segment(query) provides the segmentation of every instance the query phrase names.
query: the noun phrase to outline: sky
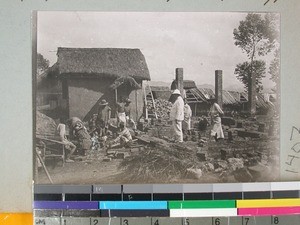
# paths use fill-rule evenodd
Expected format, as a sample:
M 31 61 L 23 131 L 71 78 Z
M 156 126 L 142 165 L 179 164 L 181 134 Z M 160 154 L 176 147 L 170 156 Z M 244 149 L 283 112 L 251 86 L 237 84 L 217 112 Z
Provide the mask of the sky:
M 215 70 L 223 70 L 223 87 L 228 89 L 243 88 L 243 85 L 235 78 L 234 71 L 236 64 L 247 61 L 246 54 L 241 49 L 234 45 L 233 33 L 233 29 L 238 27 L 240 21 L 246 17 L 247 13 L 230 13 L 218 12 L 220 13 L 202 12 L 65 12 L 61 11 L 53 12 L 38 12 L 37 37 L 37 51 L 50 61 L 50 66 L 54 64 L 57 60 L 56 52 L 58 47 L 93 48 L 139 48 L 145 57 L 152 81 L 161 81 L 170 83 L 175 77 L 175 68 L 183 68 L 184 72 L 184 79 L 189 80 L 194 80 L 197 85 L 209 84 L 214 86 L 214 78 Z M 270 88 L 275 85 L 269 78 L 269 73 L 263 81 L 264 88 Z M 270 56 L 266 58 L 269 62 L 272 57 Z

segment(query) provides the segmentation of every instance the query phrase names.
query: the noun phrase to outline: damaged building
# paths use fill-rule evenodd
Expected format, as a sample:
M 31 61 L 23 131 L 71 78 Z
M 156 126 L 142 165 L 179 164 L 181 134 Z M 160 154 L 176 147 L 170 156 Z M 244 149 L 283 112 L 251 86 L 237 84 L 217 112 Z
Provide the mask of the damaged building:
M 142 115 L 144 102 L 143 97 L 143 93 L 141 88 L 144 80 L 150 80 L 150 76 L 145 57 L 139 49 L 103 48 L 58 48 L 57 55 L 57 61 L 40 79 L 46 82 L 40 81 L 40 83 L 47 83 L 47 86 L 43 85 L 38 85 L 37 99 L 44 97 L 44 101 L 40 100 L 37 104 L 46 104 L 45 99 L 49 100 L 53 106 L 48 111 L 57 110 L 64 113 L 64 117 L 71 117 L 75 116 L 87 121 L 93 114 L 97 113 L 97 109 L 100 101 L 104 99 L 108 102 L 112 109 L 112 117 L 116 109 L 115 103 L 121 99 L 121 97 L 130 98 L 132 107 L 132 116 L 136 121 Z M 49 97 L 51 94 L 49 90 L 53 91 L 55 89 L 56 95 Z

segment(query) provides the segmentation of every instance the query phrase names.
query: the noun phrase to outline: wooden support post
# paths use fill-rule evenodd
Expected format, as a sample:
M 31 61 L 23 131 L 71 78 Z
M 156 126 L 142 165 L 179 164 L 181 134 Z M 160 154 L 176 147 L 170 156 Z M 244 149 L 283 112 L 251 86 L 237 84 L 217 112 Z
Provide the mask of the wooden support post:
M 40 163 L 41 163 L 44 170 L 48 178 L 52 185 L 53 183 L 53 182 L 47 169 L 45 165 L 43 160 L 39 154 L 37 150 L 36 151 L 35 149 L 36 153 L 37 156 L 40 161 Z

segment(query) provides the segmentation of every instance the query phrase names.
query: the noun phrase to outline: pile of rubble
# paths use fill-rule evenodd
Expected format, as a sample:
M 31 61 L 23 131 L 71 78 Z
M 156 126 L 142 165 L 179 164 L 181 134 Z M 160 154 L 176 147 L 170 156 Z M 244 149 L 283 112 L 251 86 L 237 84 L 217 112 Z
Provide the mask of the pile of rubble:
M 154 102 L 156 110 L 156 113 L 159 119 L 169 119 L 169 115 L 171 107 L 172 107 L 172 103 L 166 100 L 162 99 L 155 99 Z M 154 110 L 153 103 L 152 101 L 148 101 L 147 104 L 147 108 L 149 111 L 153 111 Z
M 120 169 L 124 171 L 121 178 L 127 182 L 148 182 L 169 181 L 178 178 L 178 179 L 187 177 L 188 172 L 189 174 L 189 169 L 196 168 L 199 161 L 197 160 L 195 151 L 191 148 L 188 147 L 183 144 L 170 143 L 162 139 L 157 138 L 144 135 L 139 138 L 140 143 L 148 144 L 143 150 L 124 159 L 120 165 Z
M 140 142 L 146 147 L 137 154 L 132 154 L 125 158 L 119 168 L 124 171 L 122 178 L 126 182 L 172 182 L 172 180 L 185 179 L 203 182 L 207 181 L 213 177 L 213 182 L 239 182 L 262 181 L 261 179 L 275 180 L 278 176 L 279 160 L 279 150 L 278 141 L 271 136 L 269 137 L 267 129 L 262 132 L 257 121 L 244 120 L 241 128 L 236 128 L 237 124 L 224 125 L 229 128 L 224 129 L 226 139 L 216 142 L 213 140 L 209 141 L 207 138 L 209 135 L 209 128 L 202 132 L 195 129 L 189 134 L 184 134 L 185 140 L 184 144 L 176 144 L 172 143 L 172 138 L 167 135 L 172 133 L 172 128 L 166 124 L 160 124 L 159 121 L 150 126 L 147 132 L 147 137 L 150 141 Z M 232 133 L 230 139 L 229 136 L 230 131 Z

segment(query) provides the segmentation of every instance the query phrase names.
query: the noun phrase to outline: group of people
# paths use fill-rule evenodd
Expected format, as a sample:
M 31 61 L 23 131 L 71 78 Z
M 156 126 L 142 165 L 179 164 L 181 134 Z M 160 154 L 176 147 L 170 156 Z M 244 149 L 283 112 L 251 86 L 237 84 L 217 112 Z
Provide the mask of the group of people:
M 172 122 L 174 133 L 175 141 L 181 143 L 179 142 L 183 142 L 183 133 L 185 132 L 190 135 L 191 127 L 191 123 L 192 111 L 190 107 L 187 102 L 187 99 L 182 97 L 181 93 L 178 89 L 174 89 L 172 93 L 170 99 L 172 106 L 170 112 L 170 119 Z M 216 140 L 224 138 L 224 134 L 222 128 L 221 121 L 221 117 L 224 113 L 219 105 L 215 101 L 209 110 L 209 115 L 211 119 L 212 127 L 210 137 L 214 137 Z
M 86 155 L 87 151 L 91 149 L 94 144 L 93 141 L 100 139 L 100 141 L 105 143 L 109 135 L 112 136 L 112 132 L 118 134 L 113 141 L 109 143 L 109 146 L 119 144 L 122 146 L 129 146 L 132 141 L 132 135 L 127 127 L 131 127 L 133 131 L 136 129 L 136 125 L 131 116 L 131 102 L 129 98 L 126 99 L 122 98 L 116 105 L 117 128 L 111 125 L 111 114 L 112 110 L 108 103 L 105 99 L 102 99 L 99 105 L 97 113 L 91 118 L 89 130 L 85 127 L 84 123 L 78 117 L 73 117 L 66 121 L 62 121 L 58 124 L 57 129 L 60 139 L 68 153 L 66 156 L 66 162 L 72 162 L 74 161 L 70 158 L 74 153 L 78 146 L 82 154 Z M 185 133 L 189 135 L 191 131 L 191 125 L 192 111 L 185 98 L 183 98 L 179 90 L 175 88 L 170 98 L 172 105 L 170 112 L 170 118 L 173 127 L 175 140 L 177 142 L 183 142 L 183 134 Z M 217 140 L 224 137 L 224 136 L 221 124 L 221 117 L 224 113 L 221 108 L 217 103 L 214 103 L 210 109 L 209 114 L 212 123 L 211 136 Z M 69 134 L 71 141 L 67 138 L 66 125 L 69 127 Z
M 69 152 L 66 155 L 65 163 L 66 162 L 74 162 L 71 158 L 77 147 L 74 143 L 78 143 L 77 144 L 80 148 L 82 154 L 85 155 L 88 150 L 90 149 L 91 145 L 92 144 L 90 135 L 87 130 L 83 123 L 80 119 L 76 117 L 73 117 L 66 121 L 60 120 L 60 122 L 57 127 L 57 131 L 59 135 L 60 140 L 64 145 L 65 149 Z M 70 139 L 68 139 L 66 130 L 66 126 L 70 127 L 69 128 L 69 133 Z M 72 141 L 69 140 L 71 139 Z
M 129 98 L 123 99 L 125 98 L 121 98 L 121 99 L 116 105 L 117 113 L 117 118 L 118 136 L 109 144 L 113 144 L 120 143 L 120 145 L 128 145 L 131 143 L 132 139 L 131 133 L 129 131 L 127 127 L 131 127 L 134 131 L 136 129 L 136 125 L 133 119 L 132 120 L 131 109 L 131 101 Z M 99 132 L 99 137 L 101 137 L 103 141 L 106 141 L 108 133 L 111 133 L 110 128 L 109 130 L 111 119 L 111 108 L 108 104 L 108 102 L 104 99 L 103 99 L 100 104 L 98 110 L 96 121 L 96 128 Z
M 130 99 L 121 98 L 121 101 L 117 103 L 117 129 L 113 129 L 114 128 L 111 124 L 111 108 L 106 100 L 102 99 L 99 105 L 97 113 L 92 119 L 88 130 L 85 126 L 83 122 L 77 117 L 73 117 L 65 121 L 61 120 L 57 127 L 57 132 L 59 135 L 60 140 L 64 145 L 64 146 L 67 151 L 65 162 L 74 162 L 71 158 L 78 146 L 80 151 L 79 151 L 82 155 L 86 155 L 88 150 L 94 147 L 94 145 L 98 148 L 97 142 L 99 145 L 98 138 L 99 138 L 101 142 L 106 142 L 108 136 L 112 135 L 112 130 L 117 134 L 116 138 L 109 145 L 114 145 L 118 143 L 123 146 L 129 145 L 132 141 L 132 137 L 127 126 L 130 126 L 134 129 L 136 129 L 136 125 L 131 116 L 131 112 Z M 69 130 L 69 138 L 67 137 L 66 126 L 68 126 Z

